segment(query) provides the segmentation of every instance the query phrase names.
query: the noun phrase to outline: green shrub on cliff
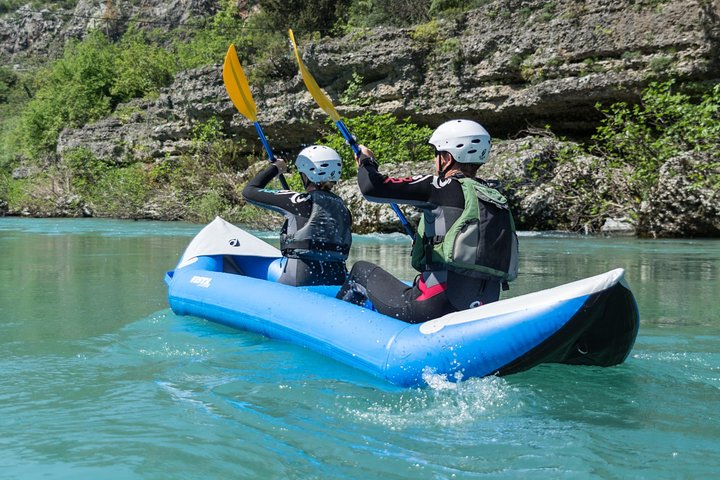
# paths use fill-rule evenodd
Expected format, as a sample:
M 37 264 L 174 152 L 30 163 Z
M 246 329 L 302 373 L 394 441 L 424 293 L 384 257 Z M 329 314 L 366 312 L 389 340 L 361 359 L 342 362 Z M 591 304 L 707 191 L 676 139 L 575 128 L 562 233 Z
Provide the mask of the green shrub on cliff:
M 606 116 L 593 138 L 596 142 L 593 150 L 617 164 L 626 164 L 633 167 L 633 183 L 642 197 L 657 180 L 659 169 L 669 159 L 689 151 L 720 152 L 720 84 L 705 90 L 699 95 L 692 95 L 679 87 L 673 79 L 663 83 L 651 83 L 643 94 L 641 102 L 633 106 L 621 101 L 601 110 Z
M 116 165 L 97 158 L 88 149 L 80 148 L 65 153 L 63 167 L 67 173 L 72 193 L 78 195 L 84 204 L 88 206 L 96 217 L 143 218 L 150 214 L 150 209 L 164 218 L 183 218 L 196 221 L 207 221 L 219 214 L 231 219 L 237 219 L 242 201 L 240 194 L 243 184 L 238 179 L 238 172 L 246 170 L 250 159 L 239 153 L 244 146 L 225 137 L 219 120 L 212 118 L 206 122 L 198 123 L 193 130 L 192 145 L 189 151 L 178 158 L 169 158 L 156 162 L 152 166 L 141 163 L 126 165 Z
M 329 31 L 338 22 L 344 23 L 352 0 L 295 0 L 291 2 L 284 0 L 259 0 L 260 6 L 269 19 L 271 24 L 281 31 L 286 31 L 289 27 L 305 33 L 316 31 Z
M 69 173 L 70 183 L 73 192 L 79 195 L 83 203 L 89 206 L 96 216 L 122 218 L 142 218 L 144 206 L 151 193 L 151 178 L 141 164 L 135 164 L 119 166 L 109 164 L 98 159 L 88 150 L 84 148 L 79 148 L 65 154 L 65 167 Z
M 438 18 L 456 17 L 467 11 L 490 4 L 493 0 L 397 0 L 393 1 L 379 0 L 354 0 L 349 9 L 349 17 L 346 24 L 351 27 L 376 27 L 380 25 L 407 26 L 422 24 Z
M 245 171 L 254 159 L 240 153 L 246 148 L 245 142 L 237 142 L 227 137 L 222 128 L 222 123 L 214 117 L 205 122 L 196 124 L 193 129 L 191 149 L 178 158 L 168 159 L 156 164 L 151 173 L 157 188 L 173 190 L 175 197 L 181 202 L 176 209 L 183 212 L 182 218 L 194 221 L 209 221 L 217 214 L 229 219 L 236 219 L 240 213 L 240 207 L 243 203 L 241 193 L 244 183 L 239 180 L 239 172 Z
M 419 161 L 433 159 L 434 149 L 427 142 L 433 130 L 428 127 L 421 127 L 407 119 L 399 119 L 391 114 L 384 114 L 380 115 L 370 112 L 354 118 L 347 119 L 346 124 L 348 128 L 357 138 L 359 143 L 365 145 L 372 150 L 380 163 L 396 163 L 408 161 Z M 351 150 L 341 135 L 333 127 L 319 142 L 335 149 L 343 159 L 343 178 L 350 178 L 356 174 L 356 164 Z M 331 120 L 327 124 L 335 126 Z
M 18 78 L 17 74 L 10 69 L 4 66 L 0 66 L 0 104 L 7 102 L 9 95 L 13 88 L 18 82 Z
M 21 140 L 26 153 L 35 156 L 40 153 L 54 150 L 59 133 L 63 128 L 77 126 L 103 117 L 110 112 L 111 104 L 110 91 L 114 76 L 113 65 L 115 52 L 110 42 L 101 33 L 88 36 L 83 42 L 72 43 L 66 50 L 62 58 L 36 75 L 36 92 L 34 97 L 28 104 L 22 115 L 21 126 Z
M 146 41 L 146 34 L 132 31 L 118 44 L 113 44 L 102 32 L 95 32 L 89 35 L 81 42 L 71 43 L 66 49 L 62 58 L 37 73 L 35 77 L 35 94 L 22 113 L 19 128 L 22 149 L 30 158 L 54 150 L 59 134 L 64 127 L 78 127 L 109 115 L 116 105 L 131 98 L 143 96 L 152 93 L 172 81 L 175 68 L 172 59 L 168 53 Z
M 130 28 L 117 45 L 117 51 L 113 67 L 115 74 L 110 93 L 114 104 L 157 93 L 161 87 L 170 85 L 178 68 L 173 55 L 168 50 L 155 46 L 156 42 L 152 38 L 154 33 Z
M 252 26 L 246 25 L 246 20 L 240 17 L 236 2 L 229 0 L 222 0 L 221 7 L 217 13 L 200 28 L 187 28 L 181 27 L 175 32 L 172 47 L 179 65 L 180 69 L 189 69 L 222 62 L 229 44 L 233 43 L 236 45 L 241 62 L 247 61 L 249 52 L 248 38 L 255 35 Z
M 288 49 L 287 28 L 281 25 L 297 27 L 296 15 L 279 14 L 289 8 L 298 8 L 293 4 L 288 4 L 276 11 L 263 8 L 245 16 L 234 0 L 223 0 L 220 10 L 209 20 L 204 28 L 184 30 L 182 26 L 175 34 L 172 48 L 180 69 L 188 69 L 222 63 L 229 45 L 234 43 L 242 66 L 253 65 L 246 73 L 255 87 L 262 84 L 265 79 L 269 78 L 296 74 L 296 67 Z M 313 20 L 327 28 L 324 18 L 318 17 Z M 311 10 L 314 8 L 311 1 L 304 6 Z

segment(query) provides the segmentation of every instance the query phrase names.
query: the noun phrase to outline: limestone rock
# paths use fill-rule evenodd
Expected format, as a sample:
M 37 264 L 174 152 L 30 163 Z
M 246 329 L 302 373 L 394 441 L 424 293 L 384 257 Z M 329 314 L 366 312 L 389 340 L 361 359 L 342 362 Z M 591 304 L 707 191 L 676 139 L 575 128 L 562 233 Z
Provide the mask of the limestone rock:
M 720 158 L 707 153 L 695 153 L 691 152 L 667 161 L 660 170 L 658 183 L 653 189 L 647 201 L 643 204 L 640 215 L 638 229 L 640 234 L 653 237 L 675 237 L 680 236 L 713 237 L 720 236 Z

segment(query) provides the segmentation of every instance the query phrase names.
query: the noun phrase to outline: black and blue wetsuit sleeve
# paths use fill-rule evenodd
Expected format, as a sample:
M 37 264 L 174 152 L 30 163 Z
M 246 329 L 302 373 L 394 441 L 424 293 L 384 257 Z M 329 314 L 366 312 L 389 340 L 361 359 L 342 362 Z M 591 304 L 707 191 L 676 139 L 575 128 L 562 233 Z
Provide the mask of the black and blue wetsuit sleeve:
M 278 175 L 279 171 L 275 165 L 271 164 L 267 168 L 260 172 L 250 180 L 243 190 L 242 194 L 246 201 L 259 207 L 275 211 L 285 216 L 292 215 L 308 216 L 311 209 L 311 202 L 305 201 L 307 195 L 288 190 L 274 190 L 265 188 L 272 179 Z
M 369 201 L 381 203 L 394 203 L 411 205 L 422 208 L 432 208 L 434 204 L 434 196 L 437 189 L 433 186 L 434 176 L 427 175 L 399 178 L 390 177 L 379 172 L 377 161 L 361 154 L 358 171 L 358 186 L 364 197 Z

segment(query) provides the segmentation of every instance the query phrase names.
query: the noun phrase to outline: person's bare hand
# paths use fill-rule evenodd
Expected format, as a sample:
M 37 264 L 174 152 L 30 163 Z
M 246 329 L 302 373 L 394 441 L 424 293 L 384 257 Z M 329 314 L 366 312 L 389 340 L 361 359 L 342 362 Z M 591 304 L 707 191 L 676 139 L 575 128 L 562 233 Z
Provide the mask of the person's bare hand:
M 278 168 L 279 174 L 283 174 L 287 172 L 287 166 L 286 162 L 282 159 L 278 158 L 275 159 L 274 165 Z
M 374 158 L 374 155 L 372 151 L 367 147 L 363 145 L 358 145 L 359 150 L 362 154 L 371 158 Z M 359 167 L 359 156 L 355 154 L 355 159 L 357 163 Z

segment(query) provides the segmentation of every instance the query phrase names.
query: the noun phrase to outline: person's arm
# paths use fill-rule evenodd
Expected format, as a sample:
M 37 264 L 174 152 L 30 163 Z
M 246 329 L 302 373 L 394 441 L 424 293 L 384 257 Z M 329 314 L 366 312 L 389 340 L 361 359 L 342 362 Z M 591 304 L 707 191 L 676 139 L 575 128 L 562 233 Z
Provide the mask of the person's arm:
M 282 172 L 283 162 L 278 169 L 277 163 L 282 161 L 278 159 L 276 162 L 270 165 L 250 180 L 243 190 L 242 194 L 246 201 L 262 208 L 272 210 L 285 215 L 301 215 L 312 206 L 306 201 L 309 197 L 300 193 L 288 190 L 273 190 L 265 188 L 272 179 Z
M 433 184 L 435 176 L 427 175 L 399 178 L 390 177 L 379 172 L 377 163 L 368 150 L 364 149 L 357 159 L 358 165 L 358 185 L 363 196 L 369 201 L 381 203 L 395 203 L 406 204 L 421 207 L 432 207 L 431 196 L 433 192 Z

